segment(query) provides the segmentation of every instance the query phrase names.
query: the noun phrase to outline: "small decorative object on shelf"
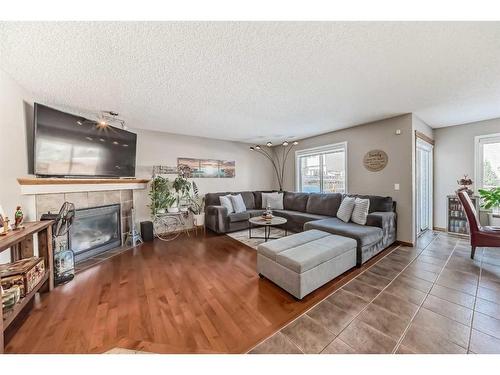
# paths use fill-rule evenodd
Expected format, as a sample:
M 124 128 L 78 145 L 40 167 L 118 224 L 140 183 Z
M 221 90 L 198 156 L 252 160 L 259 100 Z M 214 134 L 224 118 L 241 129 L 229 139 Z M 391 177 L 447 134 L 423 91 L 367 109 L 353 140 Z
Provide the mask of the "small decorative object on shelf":
M 3 312 L 6 312 L 14 307 L 17 302 L 21 299 L 21 292 L 19 286 L 15 285 L 7 289 L 2 288 L 1 292 L 2 302 L 2 308 Z
M 2 218 L 3 223 L 3 227 L 1 228 L 0 229 L 1 230 L 0 235 L 6 235 L 10 230 L 9 223 L 10 221 L 8 217 L 6 216 Z
M 456 195 L 449 195 L 447 198 L 447 232 L 460 235 L 469 235 L 469 228 L 467 219 L 461 203 Z M 477 211 L 478 209 L 479 197 L 471 196 L 472 201 Z
M 14 229 L 20 229 L 24 228 L 23 222 L 24 218 L 24 215 L 22 209 L 21 211 L 21 206 L 17 206 L 16 208 L 15 217 Z
M 7 290 L 11 288 L 16 285 L 20 288 L 20 295 L 22 299 L 26 294 L 25 289 L 24 279 L 22 275 L 12 275 L 14 276 L 4 277 L 0 278 L 0 283 L 1 287 L 5 290 Z
M 471 197 L 473 193 L 473 190 L 470 188 L 473 184 L 472 178 L 471 180 L 466 173 L 460 180 L 457 180 L 458 185 L 459 183 L 459 187 L 458 191 L 466 191 Z
M 31 292 L 45 276 L 45 265 L 44 258 L 32 257 L 30 258 L 22 259 L 12 263 L 0 265 L 0 279 L 7 277 L 18 275 L 23 277 L 24 285 L 24 293 L 27 294 Z

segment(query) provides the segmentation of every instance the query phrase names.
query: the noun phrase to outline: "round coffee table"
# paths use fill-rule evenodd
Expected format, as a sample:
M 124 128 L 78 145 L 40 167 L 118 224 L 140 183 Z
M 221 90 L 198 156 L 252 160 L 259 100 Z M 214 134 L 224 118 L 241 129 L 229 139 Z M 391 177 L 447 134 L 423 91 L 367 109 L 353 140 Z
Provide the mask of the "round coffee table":
M 268 239 L 278 239 L 270 237 L 271 227 L 282 225 L 287 224 L 287 219 L 282 217 L 276 216 L 269 220 L 264 219 L 260 216 L 257 217 L 253 217 L 249 219 L 249 238 L 256 238 L 263 239 L 267 242 Z M 264 237 L 258 236 L 252 236 L 252 227 L 255 226 L 264 226 Z M 284 229 L 285 233 L 285 236 L 287 236 L 287 226 L 285 225 Z

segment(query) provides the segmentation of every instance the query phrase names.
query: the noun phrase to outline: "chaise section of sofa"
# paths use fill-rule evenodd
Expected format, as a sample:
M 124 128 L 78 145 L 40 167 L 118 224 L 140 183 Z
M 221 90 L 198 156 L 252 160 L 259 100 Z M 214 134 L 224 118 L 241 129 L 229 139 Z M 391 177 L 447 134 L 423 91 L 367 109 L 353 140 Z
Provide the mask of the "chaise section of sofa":
M 357 244 L 357 264 L 360 265 L 396 241 L 396 224 L 397 226 L 396 204 L 391 197 L 384 197 L 368 195 L 350 195 L 371 200 L 366 225 L 361 225 L 351 222 L 346 223 L 335 217 L 345 195 L 338 193 L 306 193 L 284 192 L 283 205 L 283 210 L 273 210 L 274 215 L 287 218 L 287 229 L 292 232 L 299 232 L 314 229 L 354 239 Z M 248 228 L 248 218 L 260 215 L 263 211 L 261 193 L 270 191 L 236 192 L 212 193 L 206 194 L 206 224 L 207 228 L 217 233 L 228 233 Z M 226 208 L 220 205 L 219 197 L 227 194 L 241 194 L 245 203 L 247 211 L 240 213 L 228 213 Z

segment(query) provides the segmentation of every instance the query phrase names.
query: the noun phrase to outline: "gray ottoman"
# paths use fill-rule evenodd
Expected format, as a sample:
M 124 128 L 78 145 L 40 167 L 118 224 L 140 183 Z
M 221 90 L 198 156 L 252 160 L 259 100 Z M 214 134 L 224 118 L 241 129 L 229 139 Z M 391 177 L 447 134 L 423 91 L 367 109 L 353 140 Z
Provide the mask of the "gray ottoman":
M 353 239 L 317 230 L 310 230 L 258 245 L 257 272 L 273 282 L 300 300 L 308 294 L 356 265 L 356 248 L 358 243 Z

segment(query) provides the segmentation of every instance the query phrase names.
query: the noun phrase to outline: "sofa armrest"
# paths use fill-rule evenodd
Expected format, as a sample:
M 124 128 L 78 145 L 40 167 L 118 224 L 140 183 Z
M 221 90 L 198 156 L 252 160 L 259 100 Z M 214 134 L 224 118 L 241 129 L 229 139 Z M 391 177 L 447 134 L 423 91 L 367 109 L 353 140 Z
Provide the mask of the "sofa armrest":
M 383 229 L 386 228 L 396 227 L 396 212 L 373 212 L 368 214 L 366 224 L 368 226 L 373 226 L 378 227 Z
M 211 230 L 218 233 L 225 233 L 227 229 L 226 228 L 227 219 L 228 215 L 228 211 L 226 207 L 222 206 L 211 205 L 206 207 L 206 226 Z

